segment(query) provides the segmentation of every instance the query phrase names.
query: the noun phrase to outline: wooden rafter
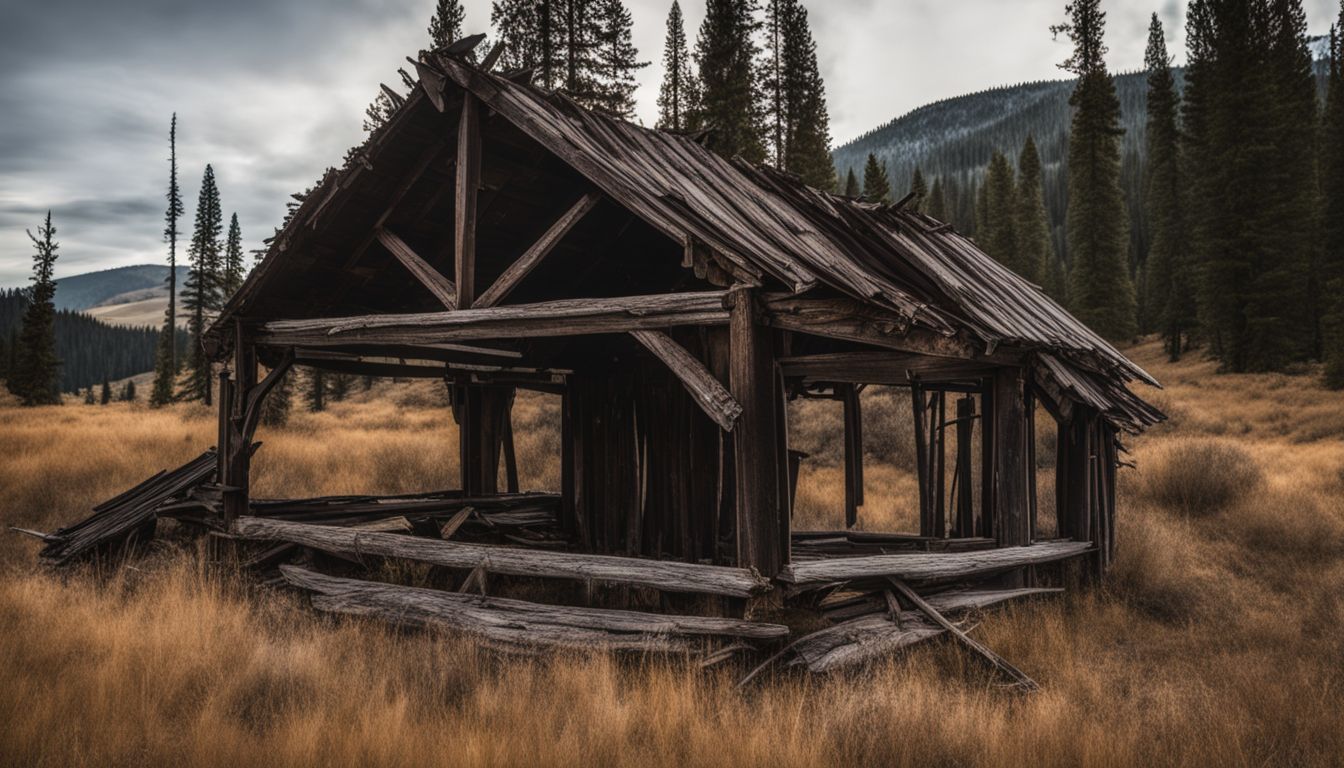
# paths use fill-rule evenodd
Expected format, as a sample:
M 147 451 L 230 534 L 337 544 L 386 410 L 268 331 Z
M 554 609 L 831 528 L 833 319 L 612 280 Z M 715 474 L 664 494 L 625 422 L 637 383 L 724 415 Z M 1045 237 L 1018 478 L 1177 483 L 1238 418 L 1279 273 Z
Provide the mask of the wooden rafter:
M 663 361 L 685 386 L 688 392 L 706 414 L 725 431 L 731 431 L 743 408 L 704 365 L 668 335 L 660 331 L 644 330 L 631 332 L 632 336 Z
M 966 359 L 987 357 L 978 346 L 958 337 L 945 335 L 910 326 L 908 320 L 900 315 L 851 299 L 816 299 L 777 295 L 765 298 L 765 310 L 771 325 L 781 329 L 865 343 L 900 351 L 933 356 Z
M 402 263 L 416 278 L 424 286 L 450 310 L 456 308 L 459 296 L 452 281 L 445 277 L 417 254 L 414 250 L 395 234 L 380 227 L 375 234 L 378 241 Z
M 454 253 L 455 257 L 456 291 L 455 307 L 469 310 L 475 302 L 476 230 L 477 208 L 480 181 L 481 150 L 479 117 L 480 101 L 468 93 L 464 98 L 459 124 L 457 149 Z
M 407 173 L 402 177 L 392 194 L 388 199 L 388 203 L 374 223 L 368 234 L 351 253 L 344 266 L 348 270 L 356 264 L 376 238 L 378 230 L 381 229 L 398 207 L 410 190 L 445 148 L 443 143 L 433 143 L 424 150 Z
M 489 307 L 497 305 L 547 256 L 564 236 L 597 204 L 601 197 L 598 193 L 588 193 L 575 202 L 524 254 L 501 274 L 491 287 L 478 297 L 472 307 Z

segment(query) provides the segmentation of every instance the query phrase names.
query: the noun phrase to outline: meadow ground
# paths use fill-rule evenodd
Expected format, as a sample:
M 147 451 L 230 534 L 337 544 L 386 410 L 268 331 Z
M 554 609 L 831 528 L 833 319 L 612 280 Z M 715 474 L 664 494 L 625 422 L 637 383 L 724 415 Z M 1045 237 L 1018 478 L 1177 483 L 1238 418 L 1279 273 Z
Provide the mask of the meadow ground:
M 1155 344 L 1131 350 L 1168 388 L 1151 396 L 1174 418 L 1130 445 L 1138 468 L 1121 472 L 1118 563 L 1105 589 L 986 614 L 975 635 L 1040 681 L 1044 691 L 1027 697 L 1006 690 L 954 645 L 931 644 L 856 673 L 819 680 L 781 672 L 743 694 L 736 690 L 737 668 L 700 673 L 677 661 L 617 661 L 601 656 L 500 660 L 446 634 L 397 633 L 377 624 L 316 616 L 297 599 L 203 572 L 192 554 L 166 542 L 109 578 L 50 575 L 35 567 L 35 543 L 8 533 L 0 541 L 0 764 L 31 766 L 188 765 L 454 766 L 560 764 L 720 765 L 1181 765 L 1190 766 L 1339 765 L 1344 757 L 1344 395 L 1322 391 L 1310 376 L 1217 376 L 1209 362 L 1164 363 Z M 213 415 L 187 405 L 160 411 L 122 404 L 26 410 L 0 405 L 0 524 L 52 530 L 158 468 L 174 466 L 213 442 Z M 262 434 L 255 472 L 259 496 L 451 487 L 455 474 L 452 421 L 437 392 L 423 387 L 375 390 Z M 798 492 L 801 524 L 823 524 L 837 514 L 836 420 L 822 406 L 795 414 L 794 430 L 815 454 Z M 555 487 L 554 410 L 531 399 L 517 410 L 524 486 Z M 910 479 L 899 467 L 869 466 L 864 524 L 875 529 L 909 520 Z M 868 433 L 870 443 L 898 428 L 895 420 Z M 875 459 L 906 460 L 898 448 Z

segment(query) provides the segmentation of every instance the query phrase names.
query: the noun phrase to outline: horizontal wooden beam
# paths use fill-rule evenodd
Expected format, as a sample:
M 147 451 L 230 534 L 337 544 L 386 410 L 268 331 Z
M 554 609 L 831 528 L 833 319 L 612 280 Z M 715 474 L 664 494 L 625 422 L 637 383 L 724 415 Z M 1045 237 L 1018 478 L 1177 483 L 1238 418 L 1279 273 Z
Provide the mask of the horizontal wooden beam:
M 631 332 L 632 336 L 663 361 L 684 385 L 691 396 L 706 414 L 725 431 L 731 431 L 743 409 L 727 389 L 705 366 L 668 335 L 659 331 L 645 330 Z
M 1092 543 L 1061 540 L 1021 546 L 963 552 L 917 553 L 847 557 L 801 562 L 787 566 L 779 576 L 780 580 L 798 585 L 840 582 L 862 579 L 892 577 L 912 581 L 946 581 L 1076 557 L 1092 550 Z
M 295 362 L 300 365 L 341 373 L 396 378 L 418 378 L 441 379 L 454 374 L 487 378 L 507 378 L 509 383 L 530 382 L 541 385 L 562 385 L 566 370 L 511 366 L 447 363 L 433 360 L 401 359 L 393 357 L 352 355 L 321 349 L 299 349 Z
M 503 339 L 617 333 L 685 325 L 722 325 L 728 322 L 728 312 L 723 306 L 724 291 L 609 298 L 576 299 L 445 312 L 271 321 L 260 326 L 257 337 L 259 343 L 308 347 L 340 346 L 353 343 L 414 345 L 435 344 L 471 339 Z
M 891 385 L 906 386 L 912 376 L 917 376 L 926 384 L 941 381 L 960 381 L 982 378 L 991 374 L 996 366 L 987 361 L 969 360 L 878 350 L 867 350 L 781 358 L 779 362 L 784 376 L 803 379 L 805 383 L 820 382 Z
M 449 310 L 456 308 L 456 289 L 452 281 L 440 273 L 418 255 L 400 238 L 385 228 L 378 228 L 375 233 L 376 238 L 392 254 Z
M 481 308 L 494 306 L 501 302 L 553 249 L 556 245 L 573 227 L 587 213 L 600 201 L 601 197 L 598 193 L 588 193 L 575 202 L 522 256 L 505 270 L 485 292 L 478 297 L 472 306 Z
M 400 558 L 454 568 L 472 569 L 483 566 L 488 572 L 508 575 L 616 582 L 675 592 L 714 594 L 736 597 L 747 597 L 771 589 L 766 579 L 745 569 L 670 561 L 517 549 L 504 547 L 443 541 L 242 516 L 234 525 L 234 534 L 250 540 L 286 541 L 335 553 Z
M 933 356 L 966 359 L 985 358 L 982 347 L 956 336 L 951 337 L 923 329 L 911 327 L 907 319 L 897 314 L 849 298 L 807 298 L 776 294 L 765 298 L 765 312 L 771 325 L 780 329 L 864 343 L 900 351 Z
M 782 625 L 727 618 L 658 614 L 632 611 L 543 604 L 519 600 L 471 595 L 330 576 L 286 564 L 280 567 L 284 578 L 292 585 L 329 597 L 316 605 L 321 609 L 363 615 L 374 614 L 389 618 L 410 615 L 426 622 L 472 632 L 491 632 L 499 628 L 521 633 L 520 641 L 551 645 L 554 638 L 571 639 L 571 630 L 611 633 L 626 640 L 637 640 L 639 635 L 667 636 L 716 636 L 771 639 L 787 636 L 789 629 Z

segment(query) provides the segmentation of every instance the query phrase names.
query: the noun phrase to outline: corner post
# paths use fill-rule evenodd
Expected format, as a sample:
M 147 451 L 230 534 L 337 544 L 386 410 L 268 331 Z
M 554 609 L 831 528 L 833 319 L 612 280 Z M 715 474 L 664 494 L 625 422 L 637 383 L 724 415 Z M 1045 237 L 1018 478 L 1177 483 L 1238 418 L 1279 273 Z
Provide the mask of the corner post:
M 998 546 L 1016 546 L 1030 543 L 1028 499 L 1028 475 L 1027 421 L 1024 369 L 1017 367 L 1005 367 L 995 371 L 993 379 L 994 426 L 993 435 L 994 451 L 994 490 L 996 518 L 995 537 Z
M 776 575 L 785 561 L 788 542 L 780 540 L 782 506 L 779 497 L 781 467 L 777 455 L 778 441 L 775 396 L 776 392 L 773 349 L 769 328 L 759 321 L 755 294 L 750 288 L 739 288 L 730 292 L 726 300 L 730 314 L 730 391 L 744 409 L 733 432 L 737 559 L 739 567 L 752 568 L 769 577 Z
M 222 510 L 225 526 L 229 526 L 239 517 L 247 515 L 249 506 L 251 438 L 246 423 L 248 401 L 257 385 L 257 361 L 255 347 L 245 334 L 240 323 L 235 326 L 234 359 L 234 380 L 230 381 L 227 371 L 221 373 L 220 384 L 221 433 L 219 450 L 221 471 L 219 481 L 223 487 Z

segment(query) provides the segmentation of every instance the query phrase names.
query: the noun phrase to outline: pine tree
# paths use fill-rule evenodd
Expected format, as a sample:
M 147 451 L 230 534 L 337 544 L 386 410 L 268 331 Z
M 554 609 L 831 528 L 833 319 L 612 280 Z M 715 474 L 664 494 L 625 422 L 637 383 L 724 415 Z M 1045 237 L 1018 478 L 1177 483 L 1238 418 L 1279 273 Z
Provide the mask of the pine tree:
M 109 380 L 104 376 L 102 383 L 99 401 L 101 405 L 106 405 L 110 403 L 112 399 L 112 393 Z
M 237 215 L 235 212 L 231 218 L 225 245 L 222 269 L 222 280 L 221 301 L 227 301 L 241 286 L 244 278 L 243 259 L 243 253 L 240 228 Z
M 445 47 L 462 37 L 462 27 L 465 20 L 465 15 L 460 0 L 438 0 L 435 11 L 430 21 L 427 31 L 431 41 L 432 49 L 437 50 Z
M 725 157 L 740 156 L 749 162 L 762 163 L 766 156 L 759 91 L 755 78 L 754 66 L 759 49 L 754 36 L 760 24 L 754 20 L 756 0 L 707 0 L 705 17 L 697 38 L 696 53 L 701 91 L 701 108 L 704 124 L 712 130 L 711 149 Z
M 59 385 L 59 360 L 56 353 L 54 327 L 56 314 L 53 300 L 56 288 L 53 271 L 59 245 L 54 239 L 56 231 L 49 211 L 36 236 L 30 230 L 27 234 L 35 246 L 33 284 L 29 290 L 28 301 L 19 335 L 13 346 L 16 354 L 9 381 L 9 388 L 26 406 L 60 404 Z
M 910 193 L 913 197 L 907 207 L 913 211 L 920 212 L 924 212 L 926 204 L 929 194 L 927 184 L 920 168 L 916 167 L 912 174 Z
M 943 222 L 948 222 L 948 211 L 942 177 L 940 176 L 935 178 L 925 209 L 925 213 L 936 220 Z
M 796 175 L 806 184 L 818 189 L 830 189 L 836 184 L 836 174 L 830 151 L 829 117 L 824 86 L 817 61 L 816 46 L 811 32 L 806 9 L 796 0 L 771 0 L 787 7 L 783 31 L 783 104 L 774 108 L 785 115 L 782 152 L 777 147 L 777 156 L 783 159 L 780 168 Z
M 640 62 L 632 39 L 633 19 L 622 0 L 599 0 L 596 11 L 595 65 L 597 72 L 596 97 L 593 105 L 596 109 L 621 118 L 630 118 L 634 113 L 635 106 L 634 95 L 638 85 L 635 75 L 638 70 L 648 66 L 650 62 Z
M 554 88 L 556 84 L 555 75 L 556 69 L 554 51 L 555 36 L 550 3 L 545 0 L 495 0 L 492 5 L 491 24 L 498 33 L 499 42 L 504 46 L 500 62 L 507 69 L 530 69 L 535 71 L 541 85 L 547 88 Z
M 977 232 L 977 240 L 986 253 L 1016 273 L 1032 280 L 1024 271 L 1022 260 L 1018 258 L 1016 224 L 1018 212 L 1016 204 L 1016 184 L 1014 170 L 1004 154 L 995 149 L 992 154 L 983 185 L 985 200 L 980 209 L 984 228 Z
M 212 396 L 211 365 L 205 354 L 202 339 L 211 316 L 220 306 L 222 213 L 213 168 L 207 164 L 198 199 L 193 237 L 187 252 L 192 266 L 184 288 L 184 307 L 189 313 L 190 350 L 188 357 L 188 375 L 181 396 L 186 399 L 201 399 L 209 406 Z
M 1075 315 L 1099 334 L 1114 340 L 1130 339 L 1136 332 L 1136 298 L 1127 263 L 1127 225 L 1120 183 L 1120 103 L 1103 58 L 1107 50 L 1103 41 L 1105 14 L 1099 7 L 1099 0 L 1076 0 L 1065 7 L 1069 20 L 1054 30 L 1067 34 L 1074 45 L 1074 52 L 1061 66 L 1079 77 L 1070 104 L 1074 109 L 1068 149 L 1069 193 L 1066 223 L 1070 267 L 1068 296 Z
M 84 400 L 85 405 L 91 405 L 96 404 L 97 401 L 93 393 L 93 389 L 90 385 L 85 391 Z
M 676 132 L 688 132 L 698 125 L 697 113 L 699 97 L 699 90 L 686 41 L 683 16 L 678 1 L 674 0 L 668 16 L 663 58 L 664 75 L 658 99 L 659 117 L 657 125 L 660 129 Z
M 1194 322 L 1185 225 L 1178 117 L 1179 102 L 1161 23 L 1154 12 L 1151 19 L 1145 62 L 1148 75 L 1147 118 L 1147 176 L 1145 180 L 1144 201 L 1152 237 L 1145 268 L 1149 326 L 1160 333 L 1169 358 L 1175 362 L 1183 351 L 1185 335 Z
M 271 427 L 283 426 L 287 421 L 292 402 L 294 373 L 292 369 L 284 374 L 263 402 L 261 418 L 261 423 Z
M 1321 144 L 1323 247 L 1320 275 L 1325 303 L 1323 310 L 1323 355 L 1325 363 L 1325 384 L 1331 388 L 1344 389 L 1344 53 L 1341 49 L 1341 36 L 1344 32 L 1344 0 L 1341 1 L 1338 24 L 1331 29 L 1329 75 Z
M 134 380 L 128 380 L 124 386 L 119 399 L 124 402 L 134 402 L 137 396 Z
M 866 202 L 875 203 L 891 203 L 890 182 L 885 162 L 879 162 L 874 154 L 870 153 L 865 166 L 863 184 L 863 198 Z
M 1028 135 L 1018 159 L 1018 177 L 1015 198 L 1015 234 L 1016 238 L 1015 257 L 1023 276 L 1039 285 L 1045 286 L 1048 281 L 1048 270 L 1055 258 L 1051 241 L 1048 217 L 1045 207 L 1041 162 L 1033 136 Z
M 853 199 L 858 199 L 862 194 L 862 190 L 852 167 L 847 172 L 844 192 L 844 196 Z
M 179 232 L 177 223 L 184 210 L 177 178 L 177 168 L 175 147 L 176 131 L 176 115 L 174 112 L 170 126 L 170 177 L 167 195 L 168 205 L 165 215 L 166 226 L 163 234 L 169 245 L 169 271 L 167 279 L 169 298 L 159 342 L 160 347 L 155 367 L 155 376 L 151 401 L 152 405 L 163 405 L 171 400 L 180 366 L 176 341 L 177 278 L 176 263 L 176 245 Z
M 310 369 L 306 394 L 306 399 L 309 410 L 315 412 L 325 411 L 326 380 L 324 372 L 320 369 Z
M 350 374 L 335 373 L 331 374 L 327 390 L 330 398 L 333 402 L 337 402 L 345 400 L 348 396 L 352 385 L 353 378 Z

